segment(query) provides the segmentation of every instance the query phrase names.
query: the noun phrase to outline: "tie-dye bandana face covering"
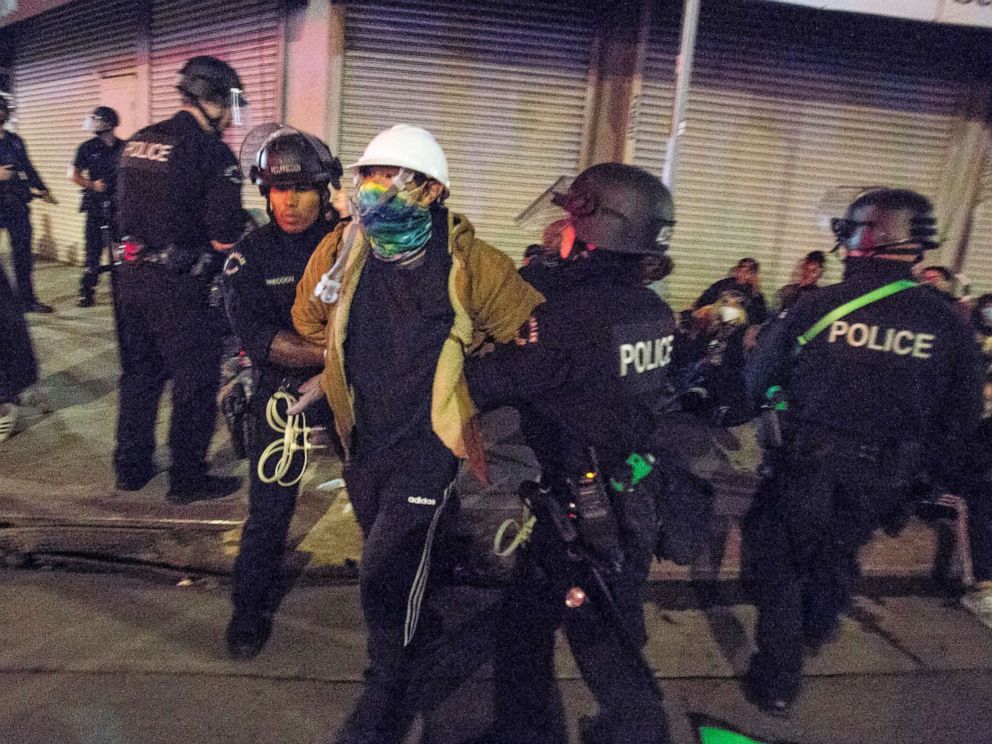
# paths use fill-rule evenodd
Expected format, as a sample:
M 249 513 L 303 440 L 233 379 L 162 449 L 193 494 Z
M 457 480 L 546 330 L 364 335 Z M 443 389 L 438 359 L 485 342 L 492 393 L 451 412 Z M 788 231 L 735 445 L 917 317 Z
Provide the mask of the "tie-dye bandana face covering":
M 432 224 L 429 206 L 423 203 L 424 186 L 411 190 L 393 186 L 387 187 L 374 182 L 366 182 L 359 187 L 357 209 L 360 220 L 375 256 L 386 261 L 411 261 L 425 246 L 430 237 Z

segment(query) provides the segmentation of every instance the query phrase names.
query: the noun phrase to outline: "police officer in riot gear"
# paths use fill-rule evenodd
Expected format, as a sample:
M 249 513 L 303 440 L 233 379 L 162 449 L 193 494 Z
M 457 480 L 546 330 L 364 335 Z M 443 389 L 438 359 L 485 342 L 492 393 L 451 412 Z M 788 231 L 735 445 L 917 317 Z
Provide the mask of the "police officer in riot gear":
M 117 209 L 123 262 L 116 285 L 118 308 L 118 335 L 122 370 L 114 463 L 118 490 L 139 491 L 154 475 L 155 425 L 158 405 L 166 378 L 172 380 L 172 417 L 169 438 L 171 453 L 168 500 L 177 504 L 227 495 L 238 488 L 238 478 L 208 476 L 206 454 L 215 423 L 222 331 L 208 308 L 209 287 L 227 252 L 240 237 L 245 223 L 241 203 L 241 172 L 233 154 L 220 138 L 220 133 L 237 119 L 244 104 L 239 77 L 229 65 L 213 57 L 194 57 L 180 70 L 178 86 L 183 108 L 171 118 L 142 129 L 125 144 L 118 173 Z
M 10 241 L 16 291 L 22 309 L 26 312 L 49 314 L 53 312 L 52 307 L 39 301 L 35 295 L 32 279 L 33 260 L 32 249 L 32 231 L 29 206 L 30 201 L 37 196 L 52 204 L 58 203 L 31 163 L 23 139 L 4 127 L 13 107 L 4 94 L 0 96 L 0 229 L 7 229 Z
M 110 255 L 104 255 L 104 249 L 115 236 L 114 217 L 114 204 L 117 170 L 124 142 L 116 137 L 114 131 L 120 122 L 116 110 L 106 106 L 97 106 L 86 119 L 84 129 L 93 133 L 93 137 L 80 145 L 76 151 L 71 170 L 70 179 L 84 190 L 79 210 L 86 213 L 85 232 L 85 263 L 80 282 L 78 307 L 91 307 L 94 303 L 94 292 L 99 279 L 101 258 L 110 261 Z
M 873 188 L 862 191 L 831 225 L 846 254 L 843 281 L 802 298 L 768 328 L 746 367 L 747 393 L 757 405 L 779 388 L 783 393 L 780 441 L 772 442 L 772 469 L 755 498 L 744 524 L 745 576 L 757 606 L 756 645 L 744 689 L 753 703 L 774 714 L 784 714 L 799 692 L 805 648 L 816 649 L 831 639 L 848 604 L 858 572 L 857 553 L 875 529 L 902 513 L 917 496 L 917 483 L 931 446 L 963 441 L 977 424 L 981 410 L 981 377 L 973 342 L 954 311 L 932 289 L 914 283 L 910 268 L 936 245 L 936 226 L 929 199 L 907 189 Z
M 585 721 L 584 742 L 656 743 L 669 741 L 660 694 L 639 650 L 646 640 L 641 604 L 656 537 L 654 501 L 647 483 L 654 466 L 652 409 L 665 387 L 676 325 L 670 308 L 644 283 L 665 251 L 675 215 L 671 195 L 659 180 L 637 167 L 606 162 L 586 169 L 556 200 L 569 214 L 562 232 L 561 261 L 530 268 L 528 275 L 547 297 L 521 329 L 515 342 L 498 346 L 493 353 L 469 361 L 467 372 L 473 397 L 481 406 L 508 404 L 520 410 L 523 430 L 542 467 L 541 496 L 578 512 L 578 530 L 592 563 L 569 566 L 564 545 L 553 536 L 554 527 L 540 519 L 526 550 L 540 570 L 509 604 L 506 635 L 519 652 L 503 652 L 497 665 L 497 739 L 508 742 L 565 742 L 553 672 L 553 632 L 562 623 L 580 670 L 600 706 L 600 717 Z M 612 513 L 605 522 L 583 509 L 579 489 L 589 487 L 595 479 L 606 489 L 599 492 Z M 593 562 L 613 597 L 597 594 Z M 572 589 L 573 584 L 590 595 L 587 603 Z M 566 592 L 572 605 L 582 605 L 566 610 Z
M 320 372 L 324 358 L 324 347 L 307 341 L 294 332 L 290 313 L 298 282 L 316 245 L 337 225 L 338 215 L 330 204 L 329 184 L 338 192 L 342 167 L 323 142 L 286 126 L 272 133 L 257 153 L 256 163 L 248 175 L 266 198 L 271 222 L 244 237 L 231 252 L 224 267 L 225 299 L 230 322 L 259 377 L 249 404 L 249 508 L 233 578 L 233 613 L 227 631 L 228 654 L 235 658 L 253 658 L 263 647 L 271 630 L 272 616 L 278 601 L 276 581 L 304 465 L 303 454 L 289 455 L 286 474 L 274 478 L 277 462 L 287 454 L 272 451 L 271 444 L 284 436 L 271 425 L 286 420 L 287 400 L 277 392 L 295 394 L 300 383 Z M 328 425 L 332 419 L 325 399 L 308 410 L 306 426 Z

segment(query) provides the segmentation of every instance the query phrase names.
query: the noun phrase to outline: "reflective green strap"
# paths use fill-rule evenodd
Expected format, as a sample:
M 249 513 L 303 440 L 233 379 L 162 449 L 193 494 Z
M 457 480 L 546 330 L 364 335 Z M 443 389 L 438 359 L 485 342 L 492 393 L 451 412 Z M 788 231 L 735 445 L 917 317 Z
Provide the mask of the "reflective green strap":
M 847 315 L 856 310 L 889 296 L 913 287 L 918 286 L 916 282 L 909 280 L 898 280 L 856 298 L 836 308 L 816 322 L 810 329 L 797 338 L 798 347 L 803 347 L 811 341 L 824 330 L 835 321 Z

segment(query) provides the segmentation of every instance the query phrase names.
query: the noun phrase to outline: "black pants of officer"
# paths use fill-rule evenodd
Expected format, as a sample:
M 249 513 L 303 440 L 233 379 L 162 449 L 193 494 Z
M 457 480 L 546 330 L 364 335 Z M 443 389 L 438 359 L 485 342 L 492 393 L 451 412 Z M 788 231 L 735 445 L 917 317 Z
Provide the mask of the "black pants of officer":
M 258 473 L 258 464 L 264 450 L 274 441 L 282 439 L 283 433 L 272 428 L 266 419 L 266 405 L 277 388 L 270 386 L 260 386 L 252 397 L 248 414 L 251 418 L 248 447 L 249 465 L 249 513 L 243 528 L 238 556 L 235 563 L 232 585 L 232 595 L 235 622 L 254 623 L 260 616 L 274 613 L 282 597 L 278 583 L 279 571 L 300 484 L 282 485 L 277 481 L 263 482 Z M 331 426 L 330 410 L 324 398 L 307 411 L 306 427 Z M 293 460 L 284 482 L 292 481 L 304 466 L 303 452 L 293 454 Z M 278 451 L 265 466 L 265 471 L 271 478 L 280 455 Z M 279 415 L 285 420 L 286 401 L 277 402 Z
M 80 281 L 80 296 L 91 298 L 99 281 L 101 263 L 105 260 L 109 261 L 110 257 L 105 254 L 102 228 L 107 222 L 102 207 L 94 206 L 86 212 L 85 231 L 85 262 Z
M 118 306 L 118 339 L 122 373 L 120 381 L 116 447 L 114 457 L 117 479 L 143 481 L 154 474 L 155 426 L 160 398 L 166 381 L 172 379 L 172 415 L 169 436 L 171 453 L 170 484 L 174 489 L 195 488 L 207 473 L 206 454 L 214 429 L 217 410 L 216 397 L 220 379 L 221 328 L 218 318 L 207 305 L 208 288 L 206 279 L 176 272 L 159 265 L 136 262 L 121 266 L 116 283 Z
M 792 702 L 799 693 L 805 649 L 815 650 L 831 639 L 838 627 L 841 613 L 848 608 L 859 572 L 858 550 L 869 540 L 874 530 L 907 508 L 909 474 L 914 469 L 898 443 L 862 443 L 824 432 L 808 432 L 797 435 L 782 453 L 774 476 L 762 485 L 744 522 L 744 576 L 757 608 L 756 651 L 749 670 L 749 682 L 762 697 Z
M 974 578 L 978 582 L 992 581 L 992 476 L 983 481 L 981 485 L 964 493 L 964 497 L 968 506 L 969 520 L 969 536 Z
M 992 581 L 992 418 L 986 418 L 966 441 L 952 443 L 940 453 L 934 475 L 941 485 L 967 502 L 969 519 L 969 538 L 975 581 Z
M 413 719 L 408 687 L 417 670 L 419 651 L 440 632 L 440 623 L 430 606 L 430 589 L 437 575 L 431 564 L 443 558 L 448 516 L 457 510 L 457 499 L 452 487 L 458 460 L 431 431 L 415 433 L 392 447 L 366 454 L 358 446 L 343 474 L 349 495 L 365 539 L 360 570 L 361 603 L 368 634 L 368 661 L 363 692 L 335 742 L 339 744 L 389 744 L 401 741 Z
M 606 744 L 663 744 L 670 741 L 667 720 L 660 696 L 648 677 L 649 671 L 637 658 L 646 641 L 643 611 L 645 589 L 656 535 L 653 500 L 636 490 L 615 499 L 621 510 L 621 538 L 624 560 L 621 572 L 605 580 L 616 607 L 615 617 L 607 608 L 586 565 L 569 564 L 551 531 L 539 524 L 527 548 L 544 578 L 512 592 L 505 609 L 495 662 L 496 712 L 496 740 L 504 744 L 561 744 L 567 743 L 561 705 L 554 674 L 554 634 L 561 624 L 583 678 L 599 705 L 600 715 L 589 728 L 585 741 Z M 585 588 L 589 599 L 582 606 L 570 609 L 564 604 L 568 588 L 577 585 Z
M 38 380 L 38 368 L 28 328 L 23 315 L 21 306 L 10 285 L 4 272 L 0 268 L 0 350 L 0 400 L 0 404 L 15 401 L 19 394 Z
M 36 301 L 32 280 L 33 261 L 32 248 L 32 228 L 30 220 L 30 212 L 28 206 L 16 200 L 5 200 L 0 207 L 0 229 L 7 229 L 11 246 L 11 254 L 17 295 L 22 305 L 27 305 Z

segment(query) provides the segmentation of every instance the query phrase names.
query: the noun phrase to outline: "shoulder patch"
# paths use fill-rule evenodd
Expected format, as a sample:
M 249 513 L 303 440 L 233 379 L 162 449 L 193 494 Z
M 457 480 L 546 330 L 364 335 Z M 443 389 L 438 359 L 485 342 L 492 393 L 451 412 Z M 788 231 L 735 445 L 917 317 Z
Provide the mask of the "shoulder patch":
M 240 168 L 237 164 L 231 164 L 224 169 L 223 174 L 224 177 L 231 182 L 238 185 L 242 184 L 243 180 Z
M 241 267 L 245 265 L 246 260 L 241 252 L 235 250 L 230 253 L 225 263 L 223 271 L 226 276 L 230 276 L 235 274 L 239 271 Z

